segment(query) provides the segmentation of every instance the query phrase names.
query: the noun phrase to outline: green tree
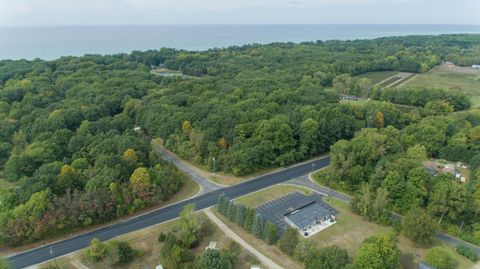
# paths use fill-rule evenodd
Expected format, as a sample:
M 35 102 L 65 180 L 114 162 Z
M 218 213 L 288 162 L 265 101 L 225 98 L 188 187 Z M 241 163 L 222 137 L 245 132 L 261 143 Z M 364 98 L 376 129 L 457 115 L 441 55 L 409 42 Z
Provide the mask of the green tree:
M 279 234 L 278 229 L 276 225 L 269 221 L 268 221 L 266 225 L 265 226 L 265 230 L 264 234 L 265 234 L 264 240 L 268 245 L 272 245 L 276 243 L 278 239 Z
M 341 269 L 345 267 L 349 262 L 348 254 L 346 250 L 341 248 L 337 246 L 330 246 L 323 248 L 314 250 L 309 253 L 304 263 L 305 265 L 305 269 Z
M 312 251 L 316 250 L 315 246 L 313 242 L 309 240 L 300 240 L 295 249 L 294 254 L 294 258 L 304 263 L 306 260 L 308 256 Z
M 255 214 L 253 223 L 252 228 L 252 234 L 256 236 L 257 238 L 261 238 L 263 237 L 264 225 L 264 221 L 260 214 Z
M 296 247 L 299 241 L 299 235 L 298 231 L 294 228 L 290 227 L 288 227 L 278 241 L 278 246 L 282 251 L 290 256 L 293 256 Z
M 454 111 L 454 107 L 447 102 L 448 101 L 441 100 L 438 100 L 434 101 L 430 101 L 425 104 L 425 109 L 435 115 L 445 115 L 450 113 Z
M 428 206 L 430 211 L 435 215 L 440 216 L 438 223 L 439 225 L 441 223 L 445 215 L 454 220 L 463 212 L 467 205 L 466 200 L 466 191 L 463 185 L 458 184 L 452 180 L 442 180 L 435 185 L 432 193 L 430 196 L 430 202 Z
M 426 244 L 431 243 L 434 236 L 437 230 L 437 223 L 430 215 L 427 211 L 419 208 L 417 208 L 409 211 L 403 220 L 403 225 L 402 229 L 404 234 L 412 240 L 417 243 L 422 244 Z
M 241 204 L 238 204 L 236 212 L 235 221 L 235 223 L 241 227 L 243 227 L 245 221 L 246 213 L 247 209 L 245 205 Z
M 101 243 L 99 239 L 95 238 L 94 237 L 91 241 L 90 247 L 86 250 L 85 255 L 85 257 L 88 261 L 93 262 L 97 262 L 104 259 L 107 255 L 107 248 L 105 244 Z
M 255 216 L 255 210 L 251 208 L 247 208 L 246 216 L 243 228 L 248 232 L 249 232 L 253 233 L 252 229 L 253 227 Z
M 447 251 L 442 248 L 437 246 L 433 248 L 428 251 L 425 257 L 425 261 L 429 264 L 433 266 L 438 269 L 451 269 L 455 268 L 455 262 L 454 260 Z
M 227 212 L 227 215 L 228 219 L 234 222 L 235 222 L 237 214 L 237 210 L 238 206 L 237 203 L 233 202 L 230 202 Z
M 356 269 L 397 269 L 400 265 L 400 258 L 401 254 L 392 237 L 392 236 L 385 234 L 379 234 L 364 240 L 361 245 L 354 260 L 354 264 Z
M 178 226 L 178 234 L 180 240 L 186 248 L 190 248 L 198 239 L 198 233 L 200 232 L 202 225 L 202 220 L 200 216 L 195 213 L 195 206 L 192 202 L 191 204 L 186 205 L 180 213 L 180 216 Z
M 233 262 L 236 256 L 234 254 L 227 251 L 223 251 L 212 249 L 208 249 L 196 258 L 194 264 L 193 269 L 231 269 L 233 266 Z

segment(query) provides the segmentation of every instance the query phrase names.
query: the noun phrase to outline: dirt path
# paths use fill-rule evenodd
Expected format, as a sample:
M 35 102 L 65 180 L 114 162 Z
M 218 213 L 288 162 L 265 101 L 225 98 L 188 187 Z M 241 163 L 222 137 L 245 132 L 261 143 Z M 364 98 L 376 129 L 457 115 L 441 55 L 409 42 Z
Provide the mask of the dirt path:
M 74 260 L 70 262 L 75 268 L 82 269 L 91 269 L 80 262 L 75 260 Z
M 223 232 L 229 237 L 238 243 L 258 258 L 262 264 L 266 266 L 271 269 L 283 269 L 282 267 L 261 253 L 256 249 L 244 240 L 228 227 L 219 219 L 213 214 L 210 209 L 206 209 L 205 213 Z

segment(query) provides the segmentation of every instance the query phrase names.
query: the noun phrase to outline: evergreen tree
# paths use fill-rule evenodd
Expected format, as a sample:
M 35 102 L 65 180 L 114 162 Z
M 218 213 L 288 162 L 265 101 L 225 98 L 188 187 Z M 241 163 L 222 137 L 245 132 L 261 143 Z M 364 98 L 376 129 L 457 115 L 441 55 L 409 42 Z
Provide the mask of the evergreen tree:
M 252 230 L 252 234 L 253 234 L 258 238 L 262 238 L 264 226 L 264 222 L 263 219 L 260 214 L 255 214 Z
M 239 226 L 243 227 L 245 220 L 247 208 L 245 205 L 241 204 L 240 203 L 237 207 L 236 215 L 235 220 L 235 221 Z
M 222 215 L 226 215 L 226 209 L 225 205 L 227 204 L 227 198 L 223 193 L 219 195 L 217 202 L 217 206 L 218 210 Z
M 236 217 L 237 205 L 235 202 L 230 202 L 228 208 L 227 214 L 227 218 L 231 221 L 235 221 Z
M 247 210 L 245 220 L 243 227 L 247 232 L 252 232 L 253 225 L 254 221 L 255 214 L 255 210 L 251 208 L 247 208 Z

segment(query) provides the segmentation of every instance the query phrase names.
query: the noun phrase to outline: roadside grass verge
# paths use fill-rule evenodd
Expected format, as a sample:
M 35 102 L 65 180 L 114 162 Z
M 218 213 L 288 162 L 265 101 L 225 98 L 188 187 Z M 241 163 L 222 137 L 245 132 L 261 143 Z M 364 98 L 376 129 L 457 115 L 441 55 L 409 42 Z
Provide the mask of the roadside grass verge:
M 6 189 L 11 188 L 16 186 L 15 184 L 8 181 L 3 178 L 0 178 L 0 189 Z

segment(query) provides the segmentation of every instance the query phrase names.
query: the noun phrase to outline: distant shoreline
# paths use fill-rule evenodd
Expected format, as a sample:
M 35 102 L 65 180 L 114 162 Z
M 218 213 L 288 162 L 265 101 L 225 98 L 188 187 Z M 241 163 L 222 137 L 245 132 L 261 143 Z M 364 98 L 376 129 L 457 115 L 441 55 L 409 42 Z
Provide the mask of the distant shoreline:
M 62 56 L 81 56 L 85 54 L 106 54 L 129 53 L 135 50 L 142 51 L 164 47 L 191 50 L 201 50 L 256 43 L 265 44 L 275 42 L 314 42 L 318 40 L 329 40 L 334 39 L 341 40 L 370 39 L 391 36 L 421 35 L 458 34 L 480 34 L 480 25 L 448 24 L 361 24 L 357 25 L 349 24 L 252 24 L 212 25 L 107 25 L 37 26 L 6 26 L 0 27 L 0 59 L 26 59 L 31 60 L 37 58 L 48 60 L 56 59 Z

